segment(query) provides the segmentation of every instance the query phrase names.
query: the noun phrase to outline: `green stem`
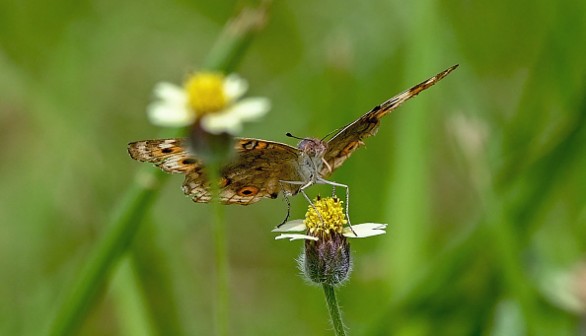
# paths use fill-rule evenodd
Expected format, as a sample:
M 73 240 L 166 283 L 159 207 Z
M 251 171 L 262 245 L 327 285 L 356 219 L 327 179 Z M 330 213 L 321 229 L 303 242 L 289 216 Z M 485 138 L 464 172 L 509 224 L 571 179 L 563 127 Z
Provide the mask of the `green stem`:
M 150 167 L 143 167 L 126 193 L 105 233 L 89 256 L 86 264 L 77 280 L 57 310 L 56 316 L 51 324 L 50 335 L 71 335 L 75 333 L 84 320 L 88 312 L 95 302 L 106 280 L 121 257 L 128 249 L 139 228 L 142 217 L 152 204 L 159 189 L 167 175 L 157 169 Z M 242 57 L 245 48 L 249 43 L 254 34 L 264 25 L 267 8 L 261 7 L 257 9 L 244 9 L 242 13 L 229 23 L 204 64 L 205 69 L 227 72 L 233 68 Z M 170 135 L 167 131 L 163 137 L 176 137 L 184 134 L 184 130 L 173 130 Z
M 242 57 L 234 57 L 243 55 L 252 40 L 251 37 L 263 28 L 266 22 L 268 9 L 264 4 L 259 7 L 254 9 L 250 8 L 244 8 L 240 14 L 232 19 L 226 26 L 222 34 L 211 49 L 207 58 L 203 65 L 206 70 L 217 70 L 225 73 L 229 73 L 233 71 Z
M 214 194 L 213 209 L 213 221 L 212 225 L 213 229 L 216 275 L 215 288 L 214 319 L 216 335 L 223 336 L 228 334 L 229 308 L 229 291 L 228 287 L 229 281 L 229 269 L 225 213 L 224 208 L 218 198 L 220 189 L 217 183 L 211 182 L 213 196 Z M 214 165 L 209 168 L 210 181 L 219 181 L 219 165 Z
M 323 284 L 323 288 L 327 306 L 330 315 L 330 319 L 335 332 L 336 336 L 346 335 L 345 330 L 344 324 L 342 319 L 339 306 L 337 300 L 334 287 L 328 284 Z

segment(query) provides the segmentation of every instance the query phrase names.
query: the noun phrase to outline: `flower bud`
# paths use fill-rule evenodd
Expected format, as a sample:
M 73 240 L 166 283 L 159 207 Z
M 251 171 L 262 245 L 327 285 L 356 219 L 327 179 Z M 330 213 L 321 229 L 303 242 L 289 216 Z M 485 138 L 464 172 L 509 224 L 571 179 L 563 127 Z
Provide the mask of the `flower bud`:
M 304 250 L 299 259 L 299 266 L 306 278 L 312 282 L 318 284 L 338 285 L 348 279 L 352 267 L 349 244 L 346 238 L 341 234 L 335 233 L 327 236 L 323 237 L 316 241 L 312 240 L 305 240 Z

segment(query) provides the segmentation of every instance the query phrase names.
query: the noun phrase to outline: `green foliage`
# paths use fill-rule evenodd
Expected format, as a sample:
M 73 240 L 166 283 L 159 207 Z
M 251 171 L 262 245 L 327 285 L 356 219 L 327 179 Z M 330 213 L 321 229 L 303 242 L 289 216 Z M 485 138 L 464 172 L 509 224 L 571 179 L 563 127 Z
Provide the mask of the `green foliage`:
M 386 236 L 351 242 L 355 269 L 347 285 L 336 291 L 351 335 L 577 334 L 581 316 L 559 305 L 559 289 L 551 279 L 574 270 L 586 252 L 586 61 L 585 2 L 565 0 L 554 2 L 369 1 L 352 3 L 327 0 L 318 2 L 276 2 L 271 5 L 268 24 L 249 47 L 237 70 L 251 83 L 251 95 L 269 96 L 274 108 L 262 122 L 248 125 L 244 135 L 290 143 L 283 133 L 319 137 L 351 121 L 385 99 L 457 62 L 461 66 L 450 76 L 385 118 L 379 132 L 334 174 L 333 180 L 350 185 L 352 222 L 389 222 Z M 0 200 L 0 335 L 38 335 L 45 329 L 105 231 L 140 165 L 127 157 L 127 142 L 156 137 L 159 130 L 147 123 L 144 110 L 158 81 L 180 82 L 187 72 L 203 65 L 224 24 L 244 3 L 226 1 L 216 7 L 204 2 L 41 2 L 0 1 L 0 116 L 2 152 Z M 145 208 L 138 236 L 81 327 L 81 335 L 208 334 L 212 333 L 213 252 L 210 205 L 194 204 L 180 192 L 181 177 L 171 175 L 152 206 Z M 249 207 L 231 206 L 226 209 L 230 251 L 231 333 L 241 335 L 327 335 L 331 332 L 320 288 L 307 286 L 299 276 L 294 259 L 302 246 L 275 240 L 270 230 L 283 219 L 287 205 L 279 200 L 265 200 Z M 300 219 L 305 212 L 306 200 L 295 196 L 291 215 Z M 329 188 L 312 187 L 310 193 L 329 193 Z

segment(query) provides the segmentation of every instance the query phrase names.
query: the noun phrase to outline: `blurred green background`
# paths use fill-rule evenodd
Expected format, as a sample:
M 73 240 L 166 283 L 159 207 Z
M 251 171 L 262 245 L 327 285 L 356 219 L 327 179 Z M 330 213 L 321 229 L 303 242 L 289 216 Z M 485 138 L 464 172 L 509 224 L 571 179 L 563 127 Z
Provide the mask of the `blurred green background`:
M 262 122 L 247 125 L 244 135 L 294 144 L 284 133 L 320 137 L 353 120 L 378 103 L 456 63 L 461 65 L 454 73 L 383 120 L 379 133 L 334 174 L 333 180 L 350 185 L 352 222 L 389 222 L 387 235 L 351 242 L 355 269 L 349 282 L 339 290 L 339 300 L 352 335 L 575 335 L 586 332 L 586 278 L 584 270 L 586 239 L 586 1 L 385 1 L 345 2 L 328 0 L 272 3 L 267 26 L 252 43 L 237 71 L 251 83 L 250 95 L 269 96 L 274 108 Z M 239 1 L 1 1 L 0 6 L 0 287 L 0 335 L 37 335 L 45 329 L 100 237 L 140 164 L 128 158 L 126 143 L 155 137 L 159 130 L 146 121 L 145 108 L 158 81 L 179 82 L 202 63 L 226 21 L 248 3 Z M 213 252 L 210 205 L 194 204 L 180 192 L 182 177 L 173 175 L 146 216 L 131 253 L 122 261 L 80 330 L 80 335 L 206 335 L 212 333 Z M 265 200 L 250 207 L 227 207 L 230 242 L 231 335 L 331 335 L 322 289 L 305 284 L 294 262 L 301 249 L 301 242 L 275 241 L 271 229 L 282 220 L 287 207 L 282 200 Z M 300 197 L 293 198 L 292 217 L 303 218 L 307 203 Z M 327 193 L 329 188 L 314 187 L 310 194 Z

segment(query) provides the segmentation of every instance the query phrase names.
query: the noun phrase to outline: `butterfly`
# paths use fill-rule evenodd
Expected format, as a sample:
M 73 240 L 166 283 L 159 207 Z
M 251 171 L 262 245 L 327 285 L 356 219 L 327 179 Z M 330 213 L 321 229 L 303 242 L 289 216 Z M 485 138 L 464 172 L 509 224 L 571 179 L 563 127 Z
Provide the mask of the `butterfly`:
M 316 183 L 346 188 L 346 198 L 349 197 L 348 186 L 327 180 L 330 175 L 348 159 L 355 150 L 364 145 L 362 140 L 377 133 L 381 118 L 390 113 L 404 102 L 430 87 L 445 77 L 459 65 L 455 65 L 378 105 L 353 122 L 343 127 L 328 140 L 313 138 L 303 138 L 296 147 L 282 143 L 251 138 L 236 138 L 234 143 L 235 157 L 220 169 L 220 202 L 227 204 L 237 204 L 246 205 L 254 203 L 264 198 L 277 198 L 280 193 L 287 197 L 301 192 L 311 205 L 311 202 L 303 190 Z M 202 160 L 190 153 L 188 138 L 172 138 L 168 139 L 148 140 L 133 142 L 128 145 L 128 152 L 133 159 L 154 164 L 165 172 L 186 174 L 182 187 L 183 192 L 195 202 L 209 202 L 212 197 Z

